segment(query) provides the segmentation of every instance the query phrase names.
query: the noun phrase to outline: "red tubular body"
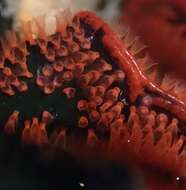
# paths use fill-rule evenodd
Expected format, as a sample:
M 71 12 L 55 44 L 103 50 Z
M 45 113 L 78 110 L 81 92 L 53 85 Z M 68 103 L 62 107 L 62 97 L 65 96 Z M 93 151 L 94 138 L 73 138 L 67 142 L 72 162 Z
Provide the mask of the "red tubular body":
M 134 102 L 136 100 L 137 96 L 142 95 L 144 94 L 144 90 L 145 88 L 154 93 L 158 95 L 158 101 L 154 99 L 153 98 L 152 104 L 159 106 L 169 111 L 185 122 L 186 122 L 186 107 L 184 103 L 176 98 L 163 91 L 149 81 L 148 80 L 143 74 L 140 70 L 135 60 L 126 48 L 125 45 L 117 35 L 110 28 L 107 23 L 102 20 L 93 13 L 89 12 L 81 12 L 76 15 L 79 17 L 86 23 L 90 25 L 95 31 L 101 28 L 104 32 L 104 35 L 102 39 L 102 42 L 104 46 L 109 54 L 118 65 L 127 75 L 128 84 L 129 90 L 129 97 L 131 102 Z
M 88 12 L 81 12 L 76 15 L 83 19 L 86 23 L 90 24 L 93 29 L 96 30 L 100 29 L 101 27 L 104 32 L 104 35 L 102 39 L 102 42 L 106 48 L 110 56 L 117 62 L 118 66 L 128 74 L 128 83 L 130 94 L 130 100 L 133 102 L 139 94 L 142 94 L 143 90 L 141 81 L 138 74 L 135 74 L 138 72 L 137 69 L 135 61 L 132 58 L 119 37 L 115 34 L 105 22 L 96 16 L 96 14 Z

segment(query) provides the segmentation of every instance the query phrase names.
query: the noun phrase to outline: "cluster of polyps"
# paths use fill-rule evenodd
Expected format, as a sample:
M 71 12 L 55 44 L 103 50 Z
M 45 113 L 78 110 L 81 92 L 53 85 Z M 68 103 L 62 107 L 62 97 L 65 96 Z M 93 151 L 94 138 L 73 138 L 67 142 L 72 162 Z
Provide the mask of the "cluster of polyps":
M 23 78 L 31 78 L 33 74 L 29 72 L 28 67 L 26 61 L 26 57 L 28 54 L 25 42 L 18 41 L 17 37 L 15 32 L 7 32 L 7 36 L 5 40 L 2 40 L 1 44 L 0 53 L 0 92 L 3 93 L 10 95 L 14 95 L 15 93 L 14 88 L 21 92 L 25 91 L 29 88 Z
M 47 63 L 43 64 L 44 66 L 41 68 L 37 77 L 37 84 L 43 89 L 46 94 L 50 94 L 57 88 L 62 87 L 63 83 L 67 83 L 71 81 L 75 78 L 77 79 L 84 71 L 87 65 L 92 63 L 99 57 L 99 53 L 90 50 L 91 46 L 90 39 L 86 38 L 84 34 L 84 30 L 80 27 L 80 23 L 77 20 L 71 23 L 73 24 L 67 26 L 67 27 L 64 33 L 59 32 L 53 35 L 46 39 L 38 39 L 38 43 L 41 49 L 41 53 L 46 57 Z
M 42 89 L 45 94 L 52 94 L 56 88 L 61 88 L 62 92 L 70 99 L 74 98 L 76 91 L 81 91 L 82 96 L 77 103 L 77 109 L 82 113 L 77 124 L 81 128 L 88 128 L 90 122 L 96 125 L 98 133 L 108 133 L 109 127 L 111 123 L 120 118 L 124 118 L 123 114 L 121 113 L 124 106 L 123 102 L 119 100 L 119 96 L 122 91 L 119 86 L 125 80 L 125 74 L 121 69 L 112 69 L 112 64 L 107 62 L 104 58 L 102 58 L 99 52 L 91 50 L 91 43 L 90 39 L 85 37 L 85 32 L 81 26 L 79 19 L 75 16 L 71 24 L 67 25 L 65 32 L 58 32 L 55 34 L 48 37 L 49 38 L 40 36 L 32 43 L 39 46 L 41 55 L 44 55 L 46 59 L 46 63 L 43 63 L 42 67 L 38 67 L 39 71 L 36 78 L 37 85 Z M 44 133 L 45 127 L 48 123 L 44 122 L 42 115 L 41 124 L 37 118 L 33 118 L 33 121 L 26 121 L 25 124 L 22 137 L 24 142 L 29 142 L 30 137 L 25 138 L 25 134 L 29 133 L 30 136 L 35 135 L 43 139 L 42 134 L 46 137 L 48 136 L 46 130 Z M 8 134 L 15 134 L 15 128 L 20 116 L 16 110 L 8 120 L 4 131 Z M 43 111 L 48 113 L 52 119 L 52 116 L 47 111 Z M 31 139 L 30 144 L 34 143 Z M 32 130 L 36 131 L 33 134 Z M 37 143 L 42 141 L 37 140 Z M 43 142 L 49 142 L 48 140 Z
M 45 62 L 38 66 L 36 78 L 36 83 L 43 92 L 43 96 L 52 95 L 57 88 L 61 89 L 61 94 L 64 93 L 70 101 L 73 99 L 77 99 L 75 108 L 78 115 L 78 120 L 70 131 L 67 123 L 60 122 L 60 128 L 54 126 L 51 134 L 47 128 L 56 117 L 44 109 L 41 118 L 33 116 L 32 120 L 26 120 L 21 133 L 21 137 L 23 144 L 37 145 L 39 147 L 51 145 L 55 147 L 68 148 L 68 146 L 76 146 L 70 139 L 70 133 L 74 133 L 77 137 L 76 130 L 85 131 L 86 138 L 83 145 L 90 147 L 102 148 L 103 154 L 121 160 L 125 160 L 126 155 L 132 160 L 134 160 L 143 165 L 147 166 L 151 165 L 166 171 L 173 173 L 173 177 L 186 177 L 185 170 L 186 159 L 184 146 L 185 138 L 178 126 L 183 125 L 186 120 L 186 107 L 176 99 L 170 96 L 153 84 L 149 82 L 135 62 L 135 58 L 125 47 L 104 22 L 91 13 L 81 13 L 64 27 L 58 21 L 56 34 L 50 36 L 44 35 L 43 30 L 39 30 L 37 38 L 31 38 L 30 34 L 26 32 L 25 40 L 39 48 L 40 52 L 45 58 Z M 17 134 L 15 129 L 19 123 L 19 111 L 14 111 L 7 121 L 4 130 L 6 134 L 11 135 Z M 92 48 L 92 41 L 99 39 L 99 43 L 106 49 L 107 56 L 102 56 L 104 52 Z M 85 23 L 94 30 L 93 38 L 85 36 L 86 30 Z M 124 96 L 130 100 L 127 105 L 120 97 L 124 87 L 128 90 Z M 95 37 L 95 33 L 101 29 L 102 30 L 101 39 Z M 169 116 L 161 113 L 169 111 Z M 75 96 L 77 91 L 80 97 Z

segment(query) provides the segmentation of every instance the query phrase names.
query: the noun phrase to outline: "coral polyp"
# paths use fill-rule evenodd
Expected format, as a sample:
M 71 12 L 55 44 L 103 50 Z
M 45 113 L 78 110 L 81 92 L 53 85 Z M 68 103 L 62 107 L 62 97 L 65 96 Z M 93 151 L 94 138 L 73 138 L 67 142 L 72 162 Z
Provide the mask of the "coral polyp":
M 29 23 L 23 26 L 23 34 L 18 35 L 14 33 L 2 42 L 1 55 L 0 97 L 2 101 L 0 107 L 0 124 L 4 126 L 3 133 L 7 139 L 16 138 L 24 147 L 35 146 L 41 149 L 56 149 L 68 151 L 84 159 L 90 155 L 99 152 L 107 158 L 123 162 L 129 160 L 135 163 L 147 173 L 152 169 L 160 172 L 163 176 L 169 173 L 170 183 L 174 184 L 177 176 L 185 180 L 185 166 L 186 162 L 185 145 L 185 132 L 186 110 L 185 103 L 177 96 L 170 94 L 165 90 L 165 86 L 154 84 L 142 70 L 138 64 L 139 60 L 137 51 L 130 51 L 119 37 L 110 29 L 108 25 L 93 13 L 85 12 L 80 12 L 71 19 L 62 19 L 65 15 L 57 15 L 56 30 L 55 34 L 47 35 L 44 30 L 45 26 L 42 18 Z M 36 31 L 36 35 L 31 29 L 34 22 Z

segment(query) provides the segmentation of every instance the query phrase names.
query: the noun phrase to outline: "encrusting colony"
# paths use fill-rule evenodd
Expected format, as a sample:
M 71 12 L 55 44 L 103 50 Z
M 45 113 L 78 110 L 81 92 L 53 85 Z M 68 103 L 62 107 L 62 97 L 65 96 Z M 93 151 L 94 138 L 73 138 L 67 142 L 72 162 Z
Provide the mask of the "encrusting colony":
M 54 95 L 55 100 L 56 93 L 61 97 L 61 101 L 64 101 L 64 97 L 73 104 L 73 113 L 64 107 L 60 107 L 59 112 L 67 111 L 70 117 L 65 118 L 65 122 L 55 123 L 59 113 L 55 114 L 44 108 L 41 113 L 32 116 L 32 118 L 22 118 L 23 113 L 18 110 L 12 110 L 12 114 L 6 120 L 4 130 L 4 134 L 11 136 L 18 135 L 25 146 L 30 145 L 54 147 L 59 147 L 66 150 L 73 145 L 74 140 L 70 137 L 75 133 L 75 139 L 81 139 L 81 145 L 86 148 L 103 149 L 103 154 L 121 161 L 126 159 L 126 154 L 129 160 L 134 160 L 141 166 L 156 168 L 164 173 L 170 172 L 173 180 L 178 176 L 183 179 L 186 177 L 185 168 L 186 163 L 185 138 L 183 129 L 186 119 L 185 109 L 184 104 L 180 101 L 161 90 L 146 79 L 137 66 L 134 55 L 128 51 L 123 43 L 109 28 L 106 24 L 92 13 L 84 12 L 77 14 L 72 20 L 68 19 L 61 19 L 66 16 L 64 14 L 56 16 L 56 33 L 48 36 L 44 31 L 44 19 L 37 19 L 22 26 L 23 34 L 18 34 L 14 32 L 9 32 L 6 39 L 1 43 L 0 60 L 0 91 L 2 97 L 9 96 L 6 100 L 8 101 L 12 98 L 31 91 L 33 92 L 39 89 L 43 97 Z M 40 64 L 30 61 L 36 51 L 41 61 Z M 37 30 L 35 35 L 31 30 L 34 23 Z M 72 127 L 71 120 L 75 120 Z M 36 68 L 32 70 L 34 63 Z M 23 122 L 20 122 L 20 117 Z

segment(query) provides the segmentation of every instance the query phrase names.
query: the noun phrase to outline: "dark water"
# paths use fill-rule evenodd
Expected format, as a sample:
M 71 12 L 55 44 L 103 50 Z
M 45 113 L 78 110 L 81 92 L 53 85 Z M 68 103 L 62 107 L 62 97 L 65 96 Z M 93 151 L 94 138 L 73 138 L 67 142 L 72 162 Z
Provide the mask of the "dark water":
M 76 190 L 135 190 L 142 190 L 138 182 L 139 179 L 131 172 L 127 166 L 116 163 L 117 162 L 103 160 L 99 158 L 93 162 L 81 162 L 69 155 L 64 152 L 58 152 L 53 156 L 49 159 L 45 159 L 45 157 L 39 157 L 36 149 L 32 148 L 26 150 L 26 151 L 14 145 L 14 139 L 5 146 L 7 147 L 3 149 L 5 141 L 1 141 L 0 168 L 0 185 L 1 189 L 6 190 L 14 189 L 25 190 L 52 190 L 56 189 L 69 190 L 69 189 Z

